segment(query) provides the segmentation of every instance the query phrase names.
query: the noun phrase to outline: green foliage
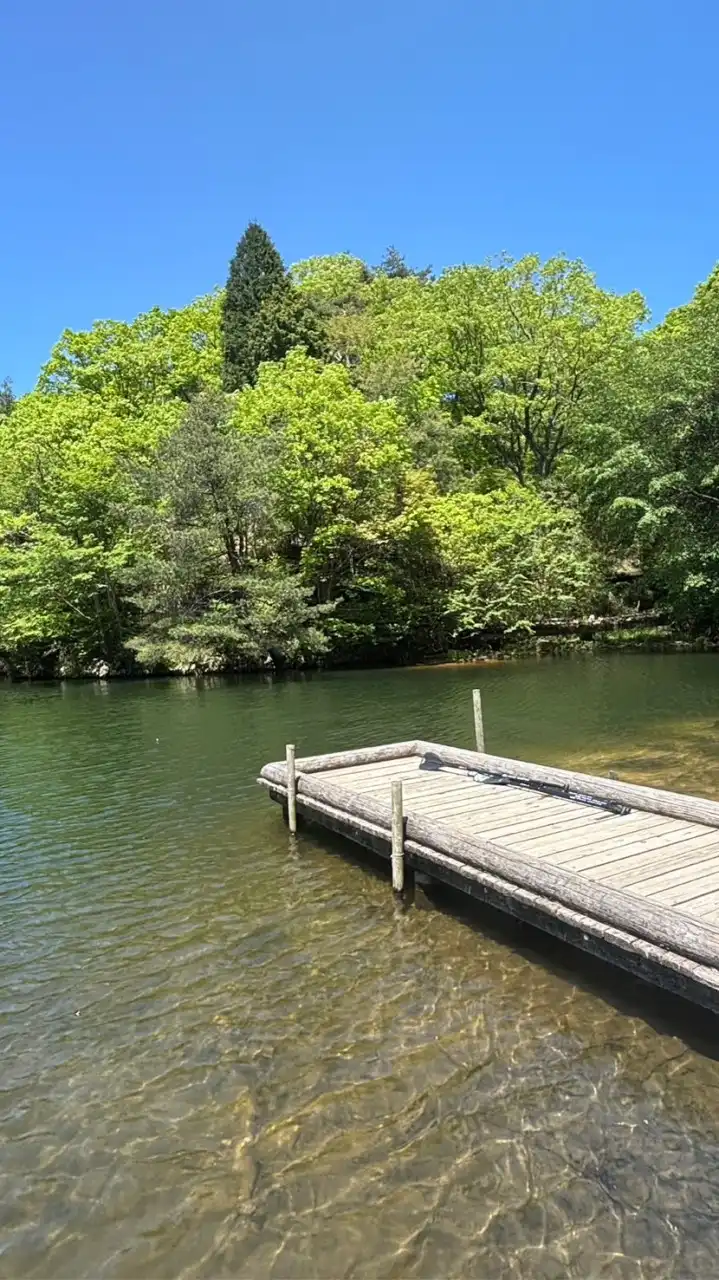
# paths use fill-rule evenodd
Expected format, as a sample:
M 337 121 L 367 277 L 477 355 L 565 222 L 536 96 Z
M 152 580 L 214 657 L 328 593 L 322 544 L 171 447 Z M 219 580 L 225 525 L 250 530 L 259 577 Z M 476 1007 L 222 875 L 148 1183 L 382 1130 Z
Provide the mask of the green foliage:
M 381 274 L 389 278 L 405 279 L 413 276 L 424 281 L 430 279 L 432 275 L 431 267 L 427 267 L 419 271 L 412 270 L 407 264 L 403 255 L 392 245 L 386 250 L 384 258 L 376 270 L 377 274 Z
M 596 596 L 599 582 L 599 565 L 578 519 L 569 509 L 554 506 L 539 495 L 514 483 L 488 494 L 458 493 L 437 498 L 425 511 L 425 517 L 436 538 L 440 554 L 451 577 L 446 609 L 452 621 L 453 635 L 488 630 L 531 630 L 538 622 L 568 621 L 587 612 Z
M 136 419 L 124 417 L 98 396 L 35 393 L 20 400 L 0 433 L 0 650 L 6 654 L 6 666 L 17 661 L 24 670 L 82 669 L 95 660 L 123 667 L 122 644 L 126 611 L 117 590 L 116 574 L 123 557 L 123 529 L 114 508 L 125 490 L 125 463 L 149 450 L 174 417 L 172 406 L 161 402 Z
M 248 331 L 247 346 L 248 357 L 256 373 L 262 363 L 281 361 L 294 347 L 303 347 L 311 356 L 320 357 L 325 354 L 327 347 L 327 336 L 318 311 L 312 300 L 293 287 L 289 285 L 273 292 L 262 304 Z
M 204 386 L 219 386 L 221 367 L 220 332 L 220 299 L 218 295 L 207 295 L 181 310 L 162 311 L 158 308 L 139 316 L 134 322 L 98 321 L 86 332 L 65 331 L 42 371 L 39 383 L 39 390 L 68 394 L 80 392 L 101 397 L 105 406 L 124 413 L 134 414 L 168 400 L 179 399 L 186 402 Z
M 369 402 L 351 384 L 347 371 L 341 365 L 322 365 L 300 350 L 293 350 L 282 363 L 262 365 L 256 387 L 243 391 L 236 401 L 235 420 L 241 432 L 264 437 L 278 453 L 273 482 L 280 508 L 296 547 L 305 547 L 320 529 L 344 519 L 359 522 L 393 505 L 401 476 L 410 459 L 405 425 L 391 402 Z
M 9 416 L 15 402 L 15 397 L 11 380 L 6 377 L 0 383 L 0 418 L 4 416 Z
M 118 555 L 95 540 L 91 533 L 79 538 L 30 514 L 13 517 L 6 512 L 0 514 L 0 668 L 26 676 L 82 673 L 117 656 L 122 646 L 123 606 L 113 586 Z
M 291 270 L 291 275 L 299 291 L 313 303 L 322 318 L 324 329 L 325 354 L 327 359 L 350 368 L 357 364 L 360 336 L 363 332 L 363 314 L 367 305 L 372 272 L 361 260 L 348 254 L 311 258 L 294 265 Z
M 6 667 L 30 673 L 89 670 L 97 663 L 115 670 L 124 670 L 131 659 L 124 646 L 135 613 L 122 588 L 122 574 L 132 551 L 121 510 L 131 489 L 130 468 L 151 456 L 159 440 L 173 430 L 183 414 L 191 387 L 219 383 L 218 299 L 208 297 L 177 313 L 154 311 L 128 325 L 102 321 L 85 333 L 65 332 L 43 372 L 38 390 L 18 400 L 0 432 L 0 650 Z
M 265 231 L 251 223 L 233 259 L 227 290 L 173 311 L 152 310 L 131 322 L 99 321 L 86 332 L 64 332 L 32 393 L 16 401 L 6 383 L 0 390 L 0 668 L 24 675 L 155 669 L 201 671 L 321 661 L 385 661 L 475 645 L 488 637 L 525 635 L 541 624 L 575 620 L 627 593 L 664 611 L 672 622 L 713 635 L 719 621 L 719 270 L 655 331 L 645 332 L 642 298 L 602 291 L 582 262 L 529 257 L 450 269 L 437 276 L 411 269 L 394 249 L 375 270 L 348 254 L 310 258 L 286 272 Z
M 583 264 L 558 257 L 544 264 L 532 255 L 518 262 L 502 259 L 498 265 L 450 269 L 432 283 L 417 277 L 377 277 L 370 292 L 364 329 L 357 335 L 362 384 L 370 395 L 394 395 L 410 417 L 417 418 L 431 408 L 444 407 L 455 423 L 464 425 L 461 459 L 468 474 L 488 463 L 506 468 L 522 483 L 550 478 L 611 379 L 619 377 L 646 311 L 639 295 L 616 296 L 600 290 Z
M 128 642 L 144 666 L 196 672 L 259 665 L 271 652 L 276 660 L 295 663 L 323 652 L 326 645 L 319 620 L 324 610 L 310 607 L 308 590 L 271 553 L 280 528 L 269 468 L 274 456 L 256 436 L 238 433 L 231 424 L 232 405 L 218 394 L 198 397 L 174 432 L 161 442 L 144 475 L 138 476 L 137 503 L 127 511 L 127 522 L 136 550 L 126 580 L 142 620 L 141 630 Z
M 388 659 L 438 651 L 445 645 L 448 633 L 444 606 L 449 579 L 433 530 L 425 518 L 424 506 L 436 496 L 436 487 L 428 473 L 408 471 L 403 478 L 402 492 L 393 510 L 378 511 L 361 522 L 338 521 L 319 532 L 302 555 L 302 572 L 319 597 L 338 602 L 328 626 L 338 658 L 355 660 Z
M 249 224 L 238 245 L 231 262 L 222 308 L 223 383 L 226 390 L 231 391 L 252 382 L 256 374 L 258 363 L 253 349 L 252 328 L 264 303 L 276 293 L 284 290 L 288 283 L 282 260 L 268 235 L 260 225 L 254 222 Z
M 647 344 L 652 383 L 640 439 L 647 462 L 644 503 L 636 530 L 638 541 L 649 548 L 648 567 L 665 589 L 674 616 L 695 626 L 715 628 L 719 622 L 719 458 L 716 451 L 719 434 L 719 268 L 714 271 L 689 305 L 671 314 Z
M 611 416 L 586 437 L 583 456 L 575 461 L 570 477 L 585 509 L 589 528 L 607 547 L 643 566 L 645 577 L 657 600 L 665 602 L 676 621 L 712 631 L 719 623 L 719 470 L 715 445 L 719 434 L 719 270 L 715 270 L 688 305 L 670 314 L 664 324 L 641 340 L 623 406 L 615 406 Z
M 290 272 L 292 280 L 300 290 L 318 301 L 338 310 L 349 301 L 359 298 L 362 289 L 371 279 L 371 272 L 359 258 L 345 253 L 310 258 L 293 265 Z
M 676 641 L 673 636 L 671 628 L 667 626 L 656 626 L 654 627 L 626 628 L 600 632 L 595 639 L 596 643 L 606 648 L 646 650 L 659 650 L 676 647 Z

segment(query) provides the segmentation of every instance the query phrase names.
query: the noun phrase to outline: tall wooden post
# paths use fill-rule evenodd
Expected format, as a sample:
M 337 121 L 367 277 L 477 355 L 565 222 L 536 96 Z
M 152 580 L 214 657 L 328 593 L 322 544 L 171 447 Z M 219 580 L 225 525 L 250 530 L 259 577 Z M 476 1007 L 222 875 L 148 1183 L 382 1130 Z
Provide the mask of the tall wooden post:
M 392 780 L 391 785 L 391 807 L 392 811 L 391 848 L 392 886 L 395 893 L 402 893 L 404 886 L 404 823 L 403 800 L 403 785 L 401 780 Z
M 475 730 L 476 750 L 480 753 L 485 753 L 485 744 L 481 697 L 481 693 L 479 689 L 473 689 L 473 696 L 474 722 Z
M 286 749 L 287 783 L 287 808 L 289 832 L 296 835 L 297 827 L 296 796 L 295 745 L 287 744 Z

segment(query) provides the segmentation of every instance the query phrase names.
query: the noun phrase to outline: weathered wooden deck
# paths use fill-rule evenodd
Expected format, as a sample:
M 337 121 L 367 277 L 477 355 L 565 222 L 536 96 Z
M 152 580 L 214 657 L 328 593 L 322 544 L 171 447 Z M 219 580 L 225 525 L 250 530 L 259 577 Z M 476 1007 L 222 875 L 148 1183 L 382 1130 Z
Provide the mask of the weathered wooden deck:
M 390 784 L 402 781 L 404 814 L 404 857 L 407 865 L 451 884 L 631 971 L 712 1009 L 719 1010 L 719 803 L 421 741 L 296 760 L 296 804 L 300 814 L 388 857 L 391 838 Z M 288 770 L 284 762 L 265 766 L 260 779 L 277 801 L 287 803 Z

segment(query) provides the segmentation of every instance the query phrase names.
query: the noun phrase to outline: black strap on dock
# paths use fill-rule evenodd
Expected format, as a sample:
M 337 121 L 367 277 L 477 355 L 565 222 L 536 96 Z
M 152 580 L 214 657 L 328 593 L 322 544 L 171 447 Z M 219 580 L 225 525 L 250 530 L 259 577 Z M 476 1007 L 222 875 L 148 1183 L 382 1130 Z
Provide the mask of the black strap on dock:
M 572 788 L 567 784 L 560 784 L 519 778 L 506 773 L 495 773 L 475 767 L 475 769 L 446 765 L 436 753 L 427 753 L 422 759 L 419 769 L 450 772 L 465 776 L 478 783 L 505 786 L 533 791 L 553 797 L 599 809 L 616 816 L 626 816 L 632 812 L 631 808 L 616 801 L 600 799 Z

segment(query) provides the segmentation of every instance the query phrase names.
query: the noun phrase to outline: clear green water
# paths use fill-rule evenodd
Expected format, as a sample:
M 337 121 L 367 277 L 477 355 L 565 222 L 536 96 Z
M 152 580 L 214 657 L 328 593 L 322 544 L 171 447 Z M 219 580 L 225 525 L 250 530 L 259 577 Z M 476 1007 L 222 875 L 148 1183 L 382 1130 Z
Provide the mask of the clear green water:
M 239 1277 L 263 1278 L 498 1277 L 715 1277 L 719 1272 L 719 1039 L 714 1020 L 531 932 L 452 897 L 404 912 L 394 905 L 386 878 L 317 836 L 290 843 L 278 811 L 253 783 L 259 768 L 293 739 L 304 753 L 415 736 L 471 746 L 471 687 L 481 679 L 490 749 L 719 795 L 719 659 L 714 656 L 612 656 L 604 660 L 324 675 L 303 680 L 0 687 L 0 1275 L 7 1277 Z

